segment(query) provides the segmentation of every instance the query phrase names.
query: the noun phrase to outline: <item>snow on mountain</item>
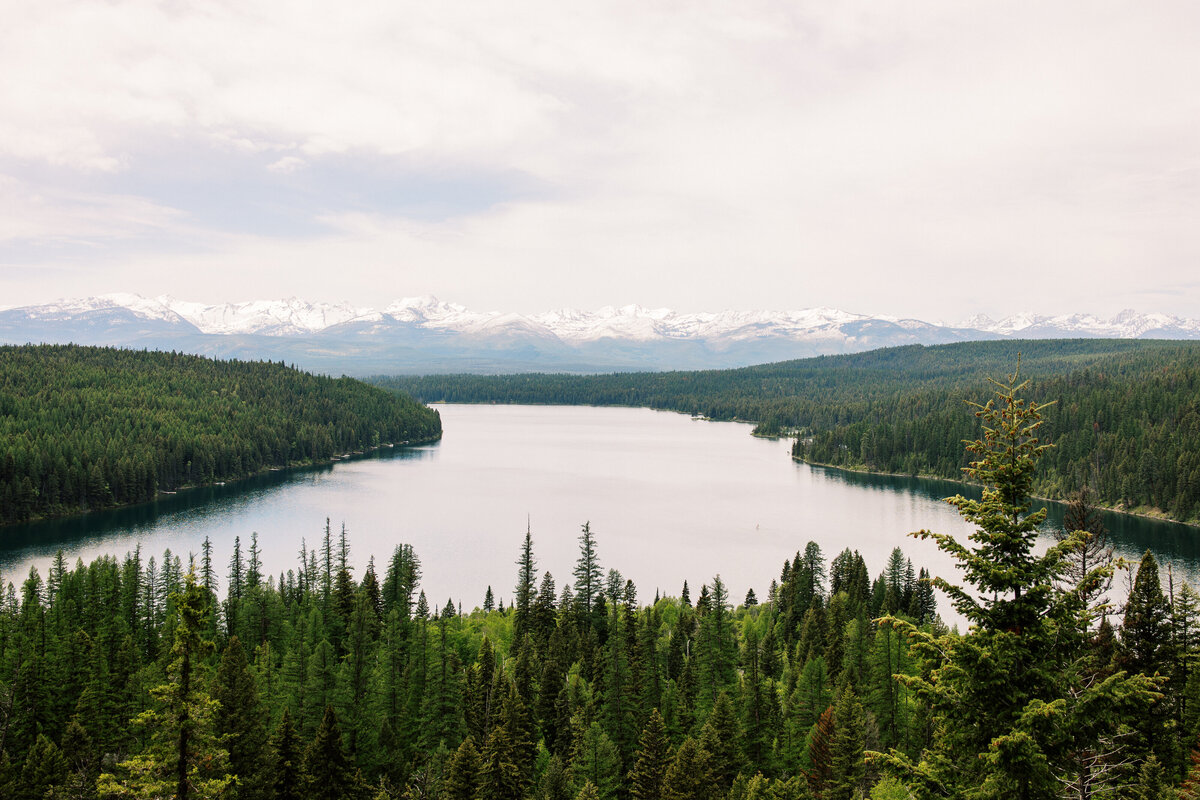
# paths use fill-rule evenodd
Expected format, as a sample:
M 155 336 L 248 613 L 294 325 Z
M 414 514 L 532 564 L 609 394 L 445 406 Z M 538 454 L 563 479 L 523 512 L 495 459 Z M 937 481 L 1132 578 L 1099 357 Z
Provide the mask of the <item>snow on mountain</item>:
M 368 309 L 357 309 L 345 303 L 338 304 L 310 303 L 294 297 L 276 301 L 256 301 L 208 305 L 177 300 L 169 296 L 163 296 L 149 302 L 157 302 L 190 322 L 203 332 L 213 334 L 260 334 L 276 336 L 308 335 L 373 313 Z
M 1025 313 L 996 320 L 979 314 L 957 327 L 907 318 L 857 314 L 826 307 L 781 311 L 724 311 L 691 313 L 634 305 L 608 306 L 592 311 L 565 308 L 534 314 L 479 312 L 429 296 L 400 298 L 379 310 L 342 303 L 312 303 L 296 298 L 217 304 L 191 302 L 164 295 L 154 298 L 122 293 L 0 310 L 0 342 L 64 342 L 172 349 L 225 357 L 279 359 L 335 374 L 393 372 L 673 369 L 719 368 L 909 344 L 933 345 L 962 341 L 1004 338 L 1067 338 L 1082 337 L 1200 339 L 1200 320 L 1125 311 L 1108 320 L 1088 313 L 1047 316 Z
M 1139 313 L 1129 308 L 1109 319 L 1104 319 L 1091 314 L 1077 314 L 1046 316 L 1029 313 L 1020 313 L 995 321 L 983 315 L 975 316 L 963 323 L 963 327 L 999 334 L 1007 337 L 1028 338 L 1090 337 L 1107 338 L 1200 338 L 1200 320 L 1183 318 L 1159 313 Z

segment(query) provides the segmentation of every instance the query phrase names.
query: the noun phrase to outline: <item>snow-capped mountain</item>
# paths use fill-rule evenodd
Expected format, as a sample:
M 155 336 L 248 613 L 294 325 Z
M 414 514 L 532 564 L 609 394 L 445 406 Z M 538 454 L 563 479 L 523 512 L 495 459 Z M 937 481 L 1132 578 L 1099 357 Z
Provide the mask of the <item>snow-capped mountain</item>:
M 1026 313 L 1018 314 L 996 321 L 984 315 L 977 315 L 963 323 L 963 327 L 994 333 L 1013 338 L 1140 338 L 1193 339 L 1200 338 L 1200 320 L 1183 318 L 1157 313 L 1140 314 L 1129 308 L 1108 320 L 1089 314 L 1043 316 Z
M 0 310 L 0 342 L 68 342 L 172 349 L 223 357 L 282 359 L 318 371 L 354 374 L 396 372 L 552 370 L 561 371 L 718 368 L 907 344 L 938 344 L 979 339 L 1079 337 L 1200 339 L 1200 321 L 1127 311 L 1107 320 L 1084 314 L 1049 317 L 1022 313 L 997 321 L 979 315 L 958 326 L 889 317 L 861 315 L 824 307 L 787 311 L 731 311 L 688 313 L 630 305 L 587 311 L 566 308 L 531 315 L 476 311 L 429 296 L 401 298 L 378 310 L 345 304 L 313 303 L 295 298 L 209 305 L 164 296 L 149 298 L 134 294 L 109 295 Z

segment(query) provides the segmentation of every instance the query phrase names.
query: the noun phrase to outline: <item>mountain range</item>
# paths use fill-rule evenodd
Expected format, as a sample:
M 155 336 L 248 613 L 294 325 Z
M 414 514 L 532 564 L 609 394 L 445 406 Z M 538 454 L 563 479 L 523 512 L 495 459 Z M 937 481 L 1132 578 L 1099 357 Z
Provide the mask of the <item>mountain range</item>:
M 688 313 L 630 305 L 589 311 L 562 309 L 529 315 L 475 311 L 428 296 L 399 299 L 381 310 L 295 299 L 205 305 L 165 296 L 150 298 L 135 294 L 113 294 L 0 310 L 0 343 L 63 342 L 186 351 L 216 357 L 280 360 L 320 372 L 355 375 L 448 372 L 599 371 L 723 368 L 826 354 L 848 353 L 890 346 L 1008 338 L 1137 338 L 1200 339 L 1200 320 L 1125 311 L 1108 320 L 1085 314 L 1050 316 L 1020 314 L 998 320 L 979 315 L 957 325 L 857 314 L 824 307 L 790 311 L 732 311 Z

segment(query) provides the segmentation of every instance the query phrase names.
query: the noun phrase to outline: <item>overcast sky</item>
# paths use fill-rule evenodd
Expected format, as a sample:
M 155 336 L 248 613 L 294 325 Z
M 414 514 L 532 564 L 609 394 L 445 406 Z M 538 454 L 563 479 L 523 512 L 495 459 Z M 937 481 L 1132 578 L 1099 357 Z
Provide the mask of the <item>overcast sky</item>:
M 830 307 L 956 322 L 972 314 L 1153 311 L 1200 317 L 1200 3 L 892 2 L 527 2 L 126 2 L 0 1 L 0 307 L 123 290 L 210 302 L 296 296 L 380 307 L 396 297 L 430 293 L 478 310 L 531 311 L 634 303 L 688 310 Z

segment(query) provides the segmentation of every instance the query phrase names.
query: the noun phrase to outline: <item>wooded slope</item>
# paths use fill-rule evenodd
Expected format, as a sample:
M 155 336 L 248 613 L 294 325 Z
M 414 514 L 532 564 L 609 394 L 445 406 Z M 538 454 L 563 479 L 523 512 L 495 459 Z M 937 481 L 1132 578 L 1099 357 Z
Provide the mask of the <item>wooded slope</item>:
M 0 523 L 146 501 L 162 490 L 245 477 L 267 468 L 327 460 L 333 455 L 393 442 L 435 439 L 441 431 L 439 415 L 412 400 L 348 378 L 336 379 L 317 376 L 269 362 L 218 361 L 183 354 L 60 345 L 0 346 Z

